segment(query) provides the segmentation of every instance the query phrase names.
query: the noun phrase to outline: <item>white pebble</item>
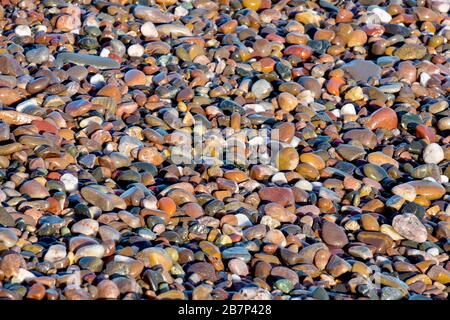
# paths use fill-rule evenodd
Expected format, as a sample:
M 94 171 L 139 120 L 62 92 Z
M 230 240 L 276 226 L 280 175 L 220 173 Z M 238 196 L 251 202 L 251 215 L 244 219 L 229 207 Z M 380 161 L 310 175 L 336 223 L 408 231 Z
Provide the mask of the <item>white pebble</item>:
M 323 184 L 321 183 L 323 182 L 315 181 L 311 183 L 313 187 L 313 189 L 318 190 L 322 187 Z
M 103 57 L 108 57 L 110 53 L 110 50 L 106 48 L 103 48 L 101 52 L 100 51 L 100 56 Z
M 433 0 L 432 3 L 432 9 L 435 10 L 436 10 L 442 13 L 447 13 L 450 9 L 450 1 L 446 0 Z
M 117 146 L 112 145 L 114 144 L 108 143 L 107 144 L 103 151 L 105 154 L 109 154 L 113 152 L 116 147 Z
M 299 144 L 301 140 L 301 139 L 296 136 L 294 136 L 289 144 L 289 146 L 296 148 Z
M 177 6 L 179 7 L 176 7 L 174 12 L 175 16 L 180 17 L 186 16 L 189 13 L 187 9 L 181 6 Z
M 239 291 L 248 300 L 272 300 L 272 296 L 270 292 L 265 289 L 254 287 L 245 287 Z
M 295 188 L 296 187 L 303 190 L 307 191 L 311 191 L 313 190 L 313 186 L 309 181 L 305 180 L 300 180 L 295 184 Z
M 247 110 L 251 110 L 257 112 L 262 112 L 266 111 L 266 110 L 262 104 L 247 104 L 242 107 L 247 111 Z
M 429 254 L 433 256 L 438 256 L 439 254 L 439 250 L 437 248 L 433 247 L 429 249 L 426 252 Z
M 342 117 L 341 116 L 341 111 L 338 109 L 334 109 L 330 112 L 338 118 Z
M 278 184 L 284 184 L 288 182 L 284 173 L 280 172 L 275 174 L 274 174 L 271 179 L 273 183 Z
M 37 277 L 31 272 L 23 268 L 20 268 L 17 277 L 14 277 L 12 282 L 20 283 L 30 280 Z
M 96 74 L 90 78 L 90 84 L 94 85 L 97 89 L 98 89 L 102 87 L 105 85 L 105 78 L 100 74 Z
M 420 76 L 420 82 L 421 86 L 426 87 L 428 82 L 431 78 L 431 76 L 424 72 L 422 72 Z
M 198 273 L 194 273 L 189 277 L 189 281 L 190 281 L 195 284 L 199 283 L 201 280 L 200 275 Z
M 372 9 L 372 12 L 376 14 L 379 18 L 382 23 L 389 23 L 392 19 L 391 15 L 387 12 L 379 7 L 376 7 Z
M 141 32 L 144 37 L 158 37 L 158 32 L 155 26 L 152 22 L 145 22 L 141 27 Z
M 68 173 L 61 175 L 60 181 L 64 184 L 65 190 L 69 192 L 74 191 L 78 189 L 78 178 L 69 173 Z
M 127 52 L 130 57 L 141 57 L 144 53 L 144 47 L 139 44 L 133 44 L 135 45 L 131 45 L 128 49 Z
M 440 179 L 440 183 L 447 183 L 449 182 L 449 178 L 447 176 L 443 175 L 441 175 Z
M 133 263 L 135 260 L 133 258 L 126 256 L 122 256 L 124 255 L 116 254 L 118 255 L 114 255 L 114 257 L 113 261 L 116 262 Z
M 20 25 L 15 28 L 15 32 L 17 35 L 22 37 L 27 36 L 31 36 L 32 33 L 30 27 L 26 25 Z
M 26 100 L 20 103 L 15 107 L 16 111 L 21 112 L 26 108 L 32 106 L 38 106 L 40 105 L 37 99 L 36 98 L 33 98 Z
M 243 281 L 242 280 L 240 276 L 235 274 L 232 274 L 231 277 L 232 283 L 239 282 Z
M 238 219 L 237 220 L 238 227 L 249 227 L 253 225 L 247 216 L 243 214 L 237 214 L 234 216 Z
M 266 215 L 262 217 L 260 221 L 260 224 L 267 225 L 270 229 L 274 229 L 280 226 L 281 224 L 279 221 L 271 217 L 271 216 Z
M 437 164 L 443 160 L 444 160 L 444 152 L 441 146 L 436 143 L 430 143 L 425 149 L 423 153 L 423 158 L 425 163 L 428 163 Z
M 344 115 L 356 115 L 356 110 L 354 105 L 349 103 L 342 106 L 341 110 L 341 114 Z
M 299 94 L 298 99 L 299 97 L 299 103 L 302 104 L 311 104 L 315 100 L 313 92 L 309 90 L 304 90 Z
M 47 252 L 44 257 L 44 261 L 47 261 L 53 263 L 60 260 L 64 259 L 67 255 L 66 248 L 64 245 L 57 244 L 55 245 L 50 246 Z

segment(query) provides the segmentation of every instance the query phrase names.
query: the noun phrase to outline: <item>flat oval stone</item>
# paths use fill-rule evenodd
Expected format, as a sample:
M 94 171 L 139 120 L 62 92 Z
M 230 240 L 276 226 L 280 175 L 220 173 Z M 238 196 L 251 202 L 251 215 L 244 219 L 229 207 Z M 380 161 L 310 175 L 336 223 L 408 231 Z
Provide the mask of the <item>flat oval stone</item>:
M 251 256 L 249 252 L 246 248 L 238 246 L 235 247 L 228 248 L 221 252 L 223 260 L 236 259 L 240 259 L 246 263 L 250 262 Z
M 40 183 L 35 180 L 29 180 L 31 181 L 26 181 L 19 189 L 20 193 L 27 195 L 31 198 L 34 199 L 44 199 L 50 196 L 50 195 L 47 189 Z
M 387 235 L 383 233 L 379 232 L 366 231 L 362 231 L 358 233 L 357 237 L 358 241 L 375 246 L 377 248 L 377 252 L 383 254 L 385 253 L 387 249 L 391 248 L 393 245 L 393 240 Z
M 445 156 L 444 157 L 444 152 L 442 148 L 439 144 L 435 143 L 430 143 L 432 144 L 427 145 L 424 150 L 423 153 L 423 158 L 425 163 L 432 164 L 437 164 L 444 160 Z
M 285 171 L 288 170 L 294 170 L 297 166 L 299 162 L 299 157 L 298 153 L 296 149 L 292 147 L 288 147 L 283 149 L 277 154 L 276 159 L 276 164 L 279 170 Z
M 267 81 L 263 79 L 256 81 L 253 85 L 251 89 L 251 91 L 255 96 L 257 99 L 261 100 L 269 96 L 273 89 L 272 85 Z
M 298 254 L 295 258 L 294 264 L 300 263 L 313 264 L 314 262 L 314 258 L 319 250 L 322 250 L 329 251 L 327 245 L 321 242 L 318 242 L 305 247 L 300 250 Z
M 20 272 L 21 267 L 25 264 L 24 260 L 21 256 L 20 254 L 14 253 L 10 253 L 3 256 L 1 261 L 0 264 L 0 269 L 3 273 L 5 277 L 9 278 L 10 277 L 18 277 Z
M 386 171 L 380 166 L 372 164 L 367 164 L 363 166 L 363 171 L 366 176 L 367 177 L 372 179 L 376 181 L 380 181 L 388 177 L 388 175 Z
M 136 256 L 138 260 L 143 262 L 145 267 L 150 268 L 157 265 L 161 265 L 166 271 L 170 270 L 173 264 L 172 258 L 170 256 L 167 251 L 161 248 L 157 247 L 150 247 L 152 248 L 147 248 L 139 252 Z
M 118 299 L 120 295 L 120 291 L 116 283 L 110 280 L 102 280 L 97 286 L 98 294 L 98 298 L 103 299 L 114 299 L 112 300 Z
M 47 251 L 47 252 L 44 257 L 44 261 L 48 261 L 52 263 L 64 259 L 66 256 L 67 255 L 66 248 L 64 245 L 52 245 Z
M 257 192 L 259 193 L 258 194 L 261 199 L 261 200 L 278 203 L 283 206 L 295 204 L 295 200 L 294 195 L 291 189 L 283 187 L 266 187 Z
M 368 154 L 367 159 L 369 163 L 381 166 L 385 164 L 390 164 L 396 167 L 397 168 L 399 168 L 399 164 L 396 160 L 391 157 L 390 157 L 382 152 L 376 151 L 378 152 L 373 152 Z
M 341 68 L 350 78 L 356 81 L 364 82 L 364 83 L 368 82 L 369 78 L 373 78 L 378 79 L 381 77 L 381 68 L 377 65 L 371 61 L 363 60 L 355 60 L 343 65 Z
M 145 85 L 147 80 L 145 74 L 141 71 L 136 69 L 132 69 L 128 71 L 127 71 L 124 76 L 125 83 L 129 86 L 138 86 Z
M 96 220 L 90 219 L 84 219 L 75 223 L 71 228 L 72 232 L 82 234 L 88 236 L 95 236 L 97 233 L 99 228 L 99 224 Z
M 189 202 L 197 202 L 197 201 L 193 194 L 182 189 L 173 189 L 166 195 L 170 198 L 175 202 L 175 204 L 179 206 Z
M 296 108 L 298 104 L 298 101 L 296 97 L 290 93 L 286 92 L 282 92 L 278 97 L 277 99 L 279 107 L 283 110 L 287 112 L 290 112 Z
M 302 153 L 300 156 L 300 161 L 311 165 L 318 170 L 320 170 L 324 169 L 326 165 L 324 160 L 319 155 L 312 153 Z
M 427 51 L 425 46 L 417 44 L 404 44 L 403 46 L 396 50 L 394 54 L 402 60 L 412 60 L 421 59 L 426 55 Z
M 0 244 L 2 244 L 8 248 L 10 248 L 14 246 L 17 243 L 18 239 L 17 235 L 11 230 L 7 228 L 0 227 Z
M 338 277 L 350 271 L 351 271 L 352 267 L 348 262 L 341 258 L 336 255 L 332 255 L 326 267 L 326 271 L 332 276 L 334 277 Z
M 71 116 L 76 117 L 84 115 L 90 111 L 92 107 L 92 103 L 88 101 L 82 100 L 77 100 L 70 102 L 65 108 L 65 112 Z
M 327 221 L 325 221 L 322 226 L 322 231 L 321 233 L 323 241 L 328 244 L 335 247 L 340 248 L 344 247 L 348 242 L 348 239 L 343 228 L 339 226 L 334 223 Z
M 336 150 L 341 157 L 348 161 L 352 161 L 357 159 L 361 159 L 365 156 L 366 152 L 364 149 L 352 145 L 344 144 L 340 144 L 336 149 Z
M 376 136 L 373 132 L 367 129 L 354 129 L 344 133 L 343 138 L 345 140 L 355 140 L 359 142 L 365 147 L 372 149 L 377 145 L 377 141 Z
M 358 258 L 365 260 L 373 258 L 373 256 L 372 252 L 368 247 L 364 246 L 357 245 L 355 246 L 351 246 L 348 250 L 349 254 L 350 254 L 355 257 Z
M 299 278 L 296 272 L 286 267 L 282 266 L 278 266 L 271 269 L 271 276 L 281 278 L 290 280 L 294 285 L 298 283 L 299 283 Z
M 126 205 L 125 201 L 121 198 L 113 194 L 104 193 L 94 186 L 88 186 L 81 189 L 81 194 L 85 200 L 91 204 L 99 207 L 103 211 L 112 211 L 114 208 L 125 209 Z
M 103 242 L 104 241 L 112 240 L 115 241 L 119 241 L 121 237 L 121 236 L 120 232 L 113 228 L 113 227 L 105 225 L 103 225 L 99 227 L 99 234 Z
M 204 262 L 198 262 L 189 266 L 187 270 L 188 273 L 194 273 L 198 275 L 201 281 L 203 280 L 207 280 L 213 282 L 217 281 L 218 278 L 216 272 L 214 268 L 211 264 Z
M 1 120 L 8 124 L 13 125 L 19 125 L 29 124 L 34 120 L 42 120 L 42 118 L 40 117 L 31 115 L 24 113 L 11 110 L 0 110 L 0 120 Z
M 366 124 L 366 127 L 371 130 L 380 129 L 392 130 L 397 128 L 398 123 L 398 119 L 397 115 L 395 111 L 389 108 L 380 108 L 371 115 L 369 120 Z
M 395 186 L 392 190 L 392 192 L 396 195 L 400 196 L 405 199 L 409 201 L 414 201 L 417 195 L 415 187 L 407 183 L 406 183 Z
M 421 243 L 426 241 L 428 236 L 427 231 L 425 227 L 414 214 L 407 213 L 395 216 L 392 222 L 392 225 L 397 232 L 404 237 L 409 240 L 416 242 Z
M 397 24 L 384 24 L 383 26 L 385 30 L 385 32 L 384 33 L 388 35 L 400 35 L 404 37 L 409 37 L 411 34 L 411 30 L 407 27 Z
M 76 251 L 75 256 L 75 260 L 78 260 L 77 261 L 82 258 L 89 257 L 100 258 L 100 260 L 104 256 L 106 251 L 104 246 L 99 244 L 94 244 L 90 245 L 87 245 L 80 248 Z
M 47 77 L 40 77 L 28 83 L 26 87 L 27 91 L 31 94 L 35 94 L 43 91 L 46 89 L 50 82 L 50 79 Z
M 90 65 L 95 67 L 99 69 L 116 69 L 120 68 L 120 63 L 110 58 L 86 54 L 76 53 L 63 52 L 59 53 L 55 61 L 55 67 L 60 68 L 67 63 L 73 63 L 79 65 Z
M 173 21 L 174 21 L 175 16 L 169 13 L 164 13 L 157 8 L 144 6 L 142 5 L 138 5 L 134 7 L 133 13 L 136 18 L 155 23 L 159 24 L 160 23 L 169 23 Z
M 416 189 L 416 194 L 424 197 L 430 200 L 436 200 L 442 198 L 445 194 L 446 192 L 444 187 L 440 184 L 436 182 L 425 180 L 419 180 L 421 181 L 416 181 L 408 182 L 407 184 L 412 186 Z
M 373 274 L 373 276 L 375 280 L 376 281 L 382 285 L 399 289 L 402 293 L 403 295 L 407 295 L 409 290 L 409 289 L 408 285 L 404 282 L 397 278 L 383 273 L 377 272 Z
M 13 55 L 7 54 L 1 54 L 0 57 L 0 72 L 4 75 L 10 75 L 16 77 L 22 76 L 24 73 L 23 69 L 21 67 L 19 62 L 15 59 Z
M 12 143 L 8 144 L 2 145 L 0 147 L 0 155 L 3 156 L 7 156 L 16 152 L 23 150 L 23 145 L 20 143 Z
M 228 263 L 228 267 L 231 272 L 239 276 L 246 276 L 249 274 L 249 270 L 248 267 L 245 262 L 239 259 L 231 259 Z
M 15 225 L 15 220 L 12 215 L 8 212 L 2 207 L 0 207 L 0 225 L 2 225 L 6 227 L 14 227 Z
M 450 282 L 450 272 L 442 267 L 443 266 L 435 265 L 430 268 L 430 269 L 427 273 L 428 277 L 434 281 L 436 281 L 445 285 L 448 285 Z

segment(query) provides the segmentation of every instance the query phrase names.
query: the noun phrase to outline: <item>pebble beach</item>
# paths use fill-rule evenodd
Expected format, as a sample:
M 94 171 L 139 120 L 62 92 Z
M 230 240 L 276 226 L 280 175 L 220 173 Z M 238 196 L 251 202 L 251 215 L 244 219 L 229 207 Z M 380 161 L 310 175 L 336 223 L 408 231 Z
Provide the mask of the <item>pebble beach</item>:
M 0 300 L 448 300 L 450 280 L 450 0 L 80 0 L 0 0 Z

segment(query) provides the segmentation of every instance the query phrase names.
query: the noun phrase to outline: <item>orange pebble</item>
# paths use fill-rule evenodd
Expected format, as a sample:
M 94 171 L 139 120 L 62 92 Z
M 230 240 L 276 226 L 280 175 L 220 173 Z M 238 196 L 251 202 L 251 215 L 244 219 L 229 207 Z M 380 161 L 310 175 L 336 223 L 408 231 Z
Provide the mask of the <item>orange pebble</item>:
M 175 214 L 176 210 L 176 206 L 175 201 L 168 197 L 162 197 L 158 202 L 158 208 L 163 211 L 164 211 L 171 216 Z
M 342 9 L 337 13 L 336 18 L 336 22 L 338 23 L 347 22 L 351 22 L 353 17 L 353 13 L 350 11 L 346 9 Z
M 302 45 L 294 45 L 290 46 L 284 50 L 284 55 L 286 56 L 293 55 L 305 60 L 309 59 L 312 55 L 312 48 L 308 46 Z
M 346 83 L 345 82 L 342 78 L 334 77 L 332 77 L 327 83 L 326 87 L 328 92 L 333 95 L 339 96 L 340 93 L 339 88 Z

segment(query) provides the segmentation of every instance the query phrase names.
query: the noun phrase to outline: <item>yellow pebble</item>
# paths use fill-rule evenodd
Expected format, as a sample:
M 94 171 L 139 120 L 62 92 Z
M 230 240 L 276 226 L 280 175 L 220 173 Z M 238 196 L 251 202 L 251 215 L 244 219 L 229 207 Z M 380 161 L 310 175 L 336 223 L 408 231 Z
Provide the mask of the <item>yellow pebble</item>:
M 245 8 L 250 9 L 254 11 L 258 11 L 260 9 L 262 2 L 261 0 L 243 0 L 243 3 L 242 3 Z

